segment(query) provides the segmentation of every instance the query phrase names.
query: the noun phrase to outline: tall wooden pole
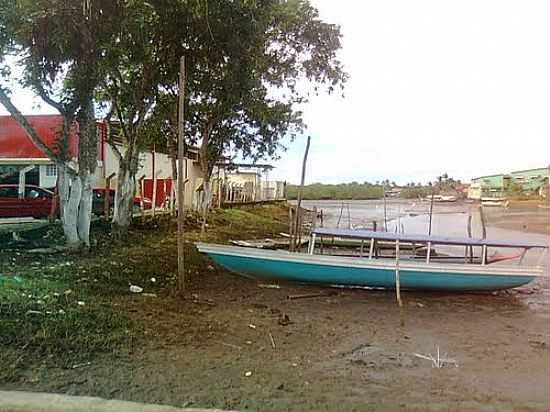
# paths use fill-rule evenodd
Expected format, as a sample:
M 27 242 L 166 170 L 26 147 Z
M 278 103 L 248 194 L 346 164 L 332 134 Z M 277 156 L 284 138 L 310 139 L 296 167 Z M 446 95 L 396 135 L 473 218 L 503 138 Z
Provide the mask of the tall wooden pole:
M 184 252 L 184 221 L 185 217 L 184 202 L 184 182 L 185 178 L 184 173 L 184 117 L 185 87 L 185 57 L 182 56 L 180 60 L 179 91 L 178 129 L 178 174 L 177 178 L 178 222 L 178 240 L 177 244 L 178 260 L 178 278 L 177 287 L 181 293 L 185 288 Z
M 430 205 L 429 218 L 429 222 L 428 235 L 431 235 L 432 229 L 432 225 L 433 207 L 435 191 L 434 187 L 432 186 L 431 196 Z
M 301 182 L 300 187 L 298 193 L 297 206 L 295 218 L 294 231 L 294 238 L 290 240 L 293 245 L 293 251 L 295 251 L 297 246 L 300 247 L 297 243 L 301 226 L 300 219 L 301 214 L 300 212 L 302 197 L 303 187 L 305 182 L 305 178 L 307 159 L 310 146 L 311 136 L 308 136 L 307 141 L 302 167 Z
M 386 193 L 386 187 L 384 183 L 383 188 L 383 197 L 384 215 L 384 231 L 388 232 L 387 231 L 387 212 Z

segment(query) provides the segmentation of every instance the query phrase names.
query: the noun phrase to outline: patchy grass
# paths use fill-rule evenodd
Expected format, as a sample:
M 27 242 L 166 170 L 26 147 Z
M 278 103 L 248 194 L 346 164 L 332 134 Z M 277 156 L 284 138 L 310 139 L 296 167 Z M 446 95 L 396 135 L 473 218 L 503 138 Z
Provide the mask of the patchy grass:
M 20 380 L 28 369 L 40 365 L 67 368 L 90 361 L 99 354 L 119 351 L 143 338 L 139 304 L 130 291 L 130 285 L 138 285 L 148 293 L 158 295 L 157 305 L 173 305 L 177 300 L 170 301 L 176 282 L 177 263 L 176 254 L 176 223 L 168 217 L 156 221 L 136 225 L 123 236 L 111 233 L 109 225 L 99 222 L 94 225 L 92 234 L 94 246 L 92 251 L 58 254 L 32 254 L 27 251 L 32 247 L 44 247 L 63 240 L 59 227 L 38 230 L 25 236 L 29 242 L 15 245 L 8 243 L 0 252 L 0 383 Z M 287 230 L 287 209 L 283 206 L 267 206 L 245 210 L 214 210 L 208 216 L 209 225 L 203 240 L 223 243 L 230 239 L 269 237 Z M 209 261 L 200 255 L 192 243 L 200 238 L 200 224 L 198 216 L 189 214 L 186 225 L 186 271 L 191 282 L 200 283 L 203 274 L 213 269 Z
M 61 278 L 56 280 L 55 276 L 39 277 L 30 274 L 26 276 L 1 276 L 0 281 L 0 322 L 1 326 L 0 343 L 0 381 L 11 381 L 17 378 L 21 368 L 41 358 L 54 366 L 66 367 L 89 360 L 97 352 L 111 350 L 127 336 L 130 325 L 126 318 L 115 313 L 108 307 L 91 307 L 85 300 L 85 294 L 75 292 L 71 289 L 66 289 L 66 282 Z

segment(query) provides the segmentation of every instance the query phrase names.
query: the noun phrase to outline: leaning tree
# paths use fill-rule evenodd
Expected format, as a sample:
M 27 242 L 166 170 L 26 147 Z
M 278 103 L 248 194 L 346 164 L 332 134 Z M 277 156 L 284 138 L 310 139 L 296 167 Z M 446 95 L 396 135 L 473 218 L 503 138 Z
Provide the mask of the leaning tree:
M 108 0 L 0 0 L 0 52 L 3 57 L 11 55 L 22 70 L 21 86 L 29 88 L 41 97 L 43 101 L 57 110 L 63 118 L 63 125 L 55 148 L 47 147 L 25 118 L 11 102 L 7 85 L 0 85 L 0 102 L 24 129 L 31 140 L 52 160 L 56 162 L 59 172 L 60 212 L 67 243 L 72 246 L 91 244 L 89 236 L 92 200 L 92 180 L 97 164 L 97 136 L 94 107 L 94 96 L 101 76 L 99 62 L 119 20 L 119 3 Z M 77 161 L 68 152 L 69 135 L 77 122 L 78 140 Z

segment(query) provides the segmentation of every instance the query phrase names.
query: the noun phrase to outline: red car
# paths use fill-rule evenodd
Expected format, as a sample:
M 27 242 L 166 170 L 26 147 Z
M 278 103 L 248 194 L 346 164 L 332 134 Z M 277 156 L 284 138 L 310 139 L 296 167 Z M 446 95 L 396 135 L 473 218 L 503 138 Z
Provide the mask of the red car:
M 104 214 L 104 206 L 106 189 L 102 188 L 97 188 L 93 190 L 93 199 L 92 212 L 98 216 Z M 141 196 L 135 196 L 133 200 L 133 213 L 138 213 L 141 209 Z M 114 209 L 115 190 L 111 189 L 109 195 L 109 200 L 110 210 Z M 152 208 L 152 201 L 144 196 L 143 199 L 143 209 L 148 210 Z
M 43 218 L 48 217 L 51 211 L 53 199 L 54 195 L 52 191 L 31 185 L 26 185 L 24 197 L 21 200 L 18 195 L 18 185 L 14 184 L 0 184 L 0 218 L 17 217 L 26 217 Z M 104 210 L 104 199 L 105 189 L 99 188 L 93 190 L 93 195 L 92 212 L 97 215 L 103 214 Z M 140 210 L 141 198 L 136 195 L 133 202 L 134 213 Z M 143 203 L 144 209 L 152 209 L 152 203 L 150 199 L 143 197 Z M 115 190 L 110 190 L 110 207 L 114 207 Z
M 19 185 L 13 184 L 2 184 L 0 187 L 0 218 L 13 217 L 29 217 L 42 218 L 46 217 L 50 214 L 52 205 L 53 193 L 50 191 L 36 186 L 26 185 L 23 198 L 19 199 L 18 192 Z

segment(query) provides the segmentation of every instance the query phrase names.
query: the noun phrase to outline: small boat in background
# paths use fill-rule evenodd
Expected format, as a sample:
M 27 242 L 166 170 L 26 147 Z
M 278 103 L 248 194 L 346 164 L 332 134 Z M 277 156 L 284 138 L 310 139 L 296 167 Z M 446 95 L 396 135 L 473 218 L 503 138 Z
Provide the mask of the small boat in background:
M 500 197 L 502 198 L 490 197 L 484 197 L 480 199 L 481 203 L 482 206 L 491 207 L 503 207 L 507 208 L 509 206 L 509 202 L 506 198 Z
M 528 283 L 544 273 L 541 266 L 542 258 L 548 249 L 547 245 L 525 242 L 496 241 L 484 239 L 447 237 L 355 230 L 316 228 L 312 232 L 307 253 L 292 253 L 280 250 L 266 250 L 213 244 L 197 243 L 198 250 L 207 255 L 215 262 L 233 272 L 252 278 L 291 281 L 329 285 L 356 286 L 379 288 L 396 288 L 396 279 L 400 278 L 400 287 L 404 289 L 467 291 L 497 290 L 517 287 Z M 358 239 L 361 243 L 360 256 L 333 256 L 324 254 L 323 239 L 333 237 L 344 239 Z M 433 245 L 456 246 L 465 252 L 460 263 L 448 263 L 431 254 Z M 521 267 L 517 265 L 494 265 L 490 264 L 518 258 L 521 264 L 527 251 L 540 248 L 543 252 L 536 267 Z M 395 257 L 377 258 L 377 242 L 394 242 Z M 521 249 L 520 253 L 488 255 L 488 248 Z M 413 252 L 409 258 L 401 258 L 400 251 L 407 244 Z M 426 255 L 419 258 L 415 253 L 416 248 L 424 248 Z M 481 250 L 480 258 L 476 259 L 473 255 L 474 248 Z M 320 254 L 315 254 L 316 248 Z
M 457 196 L 451 195 L 429 195 L 424 199 L 422 200 L 427 201 L 431 201 L 433 196 L 433 201 L 436 203 L 448 203 L 455 202 L 458 200 Z

